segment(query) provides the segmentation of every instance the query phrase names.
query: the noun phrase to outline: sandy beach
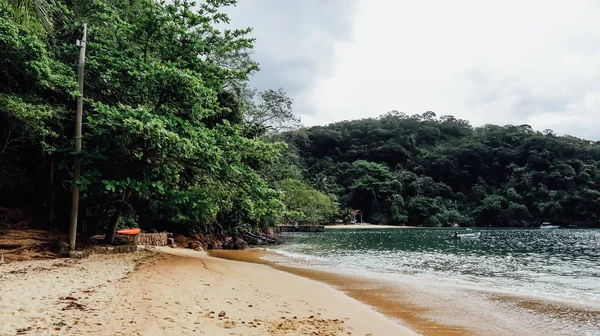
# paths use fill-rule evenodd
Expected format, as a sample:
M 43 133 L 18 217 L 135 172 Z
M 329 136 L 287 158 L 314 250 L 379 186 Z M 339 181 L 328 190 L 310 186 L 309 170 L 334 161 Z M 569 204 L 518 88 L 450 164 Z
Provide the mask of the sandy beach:
M 233 251 L 219 250 L 210 252 L 211 255 L 222 258 L 262 264 L 280 270 L 324 283 L 369 306 L 420 334 L 429 336 L 486 335 L 502 336 L 523 335 L 539 336 L 548 335 L 597 335 L 600 330 L 600 310 L 596 306 L 541 297 L 459 285 L 451 282 L 419 278 L 408 275 L 394 275 L 393 279 L 379 276 L 346 272 L 330 268 L 311 267 L 305 263 L 267 251 L 256 250 L 244 251 Z
M 95 256 L 82 260 L 62 259 L 16 262 L 0 266 L 0 335 L 54 335 L 77 334 L 110 335 L 315 335 L 413 335 L 414 333 L 361 303 L 324 284 L 262 265 L 214 258 L 205 253 L 184 249 L 159 248 L 154 251 L 123 255 Z

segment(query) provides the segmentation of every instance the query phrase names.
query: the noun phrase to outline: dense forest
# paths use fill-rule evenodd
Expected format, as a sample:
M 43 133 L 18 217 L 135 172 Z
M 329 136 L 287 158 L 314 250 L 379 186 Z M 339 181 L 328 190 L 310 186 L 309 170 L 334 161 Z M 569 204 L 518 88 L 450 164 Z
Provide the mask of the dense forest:
M 314 127 L 288 135 L 291 150 L 295 151 L 300 164 L 304 167 L 304 176 L 320 191 L 337 195 L 342 206 L 363 210 L 367 221 L 400 225 L 449 226 L 456 224 L 463 226 L 536 226 L 546 221 L 567 226 L 600 227 L 600 143 L 588 141 L 569 136 L 558 136 L 549 130 L 542 132 L 534 131 L 529 125 L 472 127 L 467 121 L 448 116 L 437 117 L 433 111 L 411 116 L 393 110 L 379 118 L 340 122 L 329 125 Z
M 216 233 L 258 229 L 289 220 L 318 221 L 337 212 L 336 200 L 307 185 L 300 177 L 278 171 L 289 167 L 275 166 L 287 145 L 270 139 L 269 135 L 296 127 L 298 122 L 291 112 L 291 101 L 282 90 L 257 91 L 248 86 L 248 78 L 260 68 L 250 56 L 255 41 L 249 36 L 251 29 L 227 29 L 229 20 L 222 10 L 236 2 L 231 0 L 208 0 L 197 4 L 189 1 L 122 0 L 68 1 L 7 1 L 0 2 L 0 208 L 16 209 L 30 215 L 37 226 L 65 230 L 69 225 L 74 156 L 81 160 L 79 227 L 81 233 L 91 235 L 104 230 L 111 241 L 116 227 L 136 227 Z M 88 24 L 83 94 L 84 100 L 82 152 L 74 151 L 76 101 L 80 95 L 77 84 L 79 48 L 76 42 L 82 38 L 82 23 Z

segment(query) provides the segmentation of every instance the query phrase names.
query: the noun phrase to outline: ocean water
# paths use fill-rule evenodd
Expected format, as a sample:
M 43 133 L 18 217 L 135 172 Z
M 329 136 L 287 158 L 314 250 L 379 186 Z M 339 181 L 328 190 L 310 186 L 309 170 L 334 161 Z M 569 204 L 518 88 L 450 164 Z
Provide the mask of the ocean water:
M 474 229 L 482 233 L 481 238 L 474 240 L 452 240 L 453 232 L 465 230 L 423 228 L 419 229 L 351 229 L 327 230 L 323 233 L 289 233 L 282 237 L 287 243 L 277 247 L 274 251 L 301 264 L 348 273 L 382 277 L 388 279 L 396 277 L 407 277 L 468 288 L 539 297 L 545 299 L 555 299 L 598 309 L 600 305 L 600 230 L 581 230 L 571 229 L 551 230 L 529 229 Z

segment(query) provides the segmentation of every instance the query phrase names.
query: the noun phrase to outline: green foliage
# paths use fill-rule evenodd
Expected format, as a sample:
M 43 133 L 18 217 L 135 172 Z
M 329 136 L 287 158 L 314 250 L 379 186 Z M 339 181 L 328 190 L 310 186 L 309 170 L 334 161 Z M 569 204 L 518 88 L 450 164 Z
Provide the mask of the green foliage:
M 53 28 L 53 13 L 57 5 L 57 3 L 53 0 L 4 0 L 0 5 L 1 6 L 5 6 L 5 8 L 13 20 L 30 31 L 39 32 L 43 29 L 50 32 Z
M 286 222 L 308 223 L 312 224 L 330 221 L 339 213 L 338 205 L 334 196 L 325 194 L 311 187 L 302 181 L 288 178 L 277 183 L 279 188 L 284 194 L 284 201 L 287 210 L 285 214 Z
M 299 129 L 300 121 L 294 114 L 292 108 L 292 101 L 281 88 L 277 91 L 273 90 L 267 90 L 259 93 L 255 90 L 246 90 L 241 91 L 245 110 L 244 116 L 247 134 L 252 137 L 261 136 L 268 134 L 276 134 L 281 132 Z
M 334 192 L 344 206 L 362 210 L 366 221 L 385 223 L 433 226 L 470 225 L 485 226 L 529 226 L 548 221 L 562 225 L 598 226 L 600 197 L 596 190 L 600 189 L 600 144 L 568 136 L 559 137 L 550 132 L 535 132 L 529 125 L 503 126 L 488 125 L 474 128 L 465 121 L 449 116 L 436 117 L 434 112 L 408 116 L 395 110 L 378 118 L 339 122 L 325 126 L 318 126 L 300 131 L 309 141 L 290 140 L 302 159 L 304 177 L 311 181 L 327 181 L 327 184 L 314 183 L 319 189 Z
M 59 14 L 53 17 L 53 29 L 45 34 L 28 34 L 29 27 L 15 17 L 17 7 L 0 7 L 0 160 L 0 194 L 16 196 L 0 198 L 0 203 L 8 205 L 26 204 L 48 209 L 57 207 L 56 217 L 67 224 L 73 153 L 73 113 L 77 94 L 75 78 L 78 49 L 75 44 L 83 17 L 88 24 L 84 94 L 84 112 L 81 191 L 82 224 L 91 234 L 105 226 L 110 231 L 119 226 L 133 225 L 190 231 L 228 231 L 242 226 L 259 227 L 275 224 L 285 211 L 283 194 L 275 188 L 268 174 L 263 174 L 286 147 L 284 143 L 247 136 L 247 125 L 242 122 L 244 99 L 232 94 L 235 87 L 245 87 L 248 76 L 259 67 L 249 56 L 254 40 L 248 37 L 249 29 L 227 30 L 228 19 L 221 7 L 236 4 L 231 0 L 209 0 L 196 5 L 190 1 L 165 2 L 152 0 L 118 1 L 103 0 L 91 2 L 80 1 L 57 4 L 46 2 Z M 282 92 L 273 91 L 280 106 L 289 107 Z

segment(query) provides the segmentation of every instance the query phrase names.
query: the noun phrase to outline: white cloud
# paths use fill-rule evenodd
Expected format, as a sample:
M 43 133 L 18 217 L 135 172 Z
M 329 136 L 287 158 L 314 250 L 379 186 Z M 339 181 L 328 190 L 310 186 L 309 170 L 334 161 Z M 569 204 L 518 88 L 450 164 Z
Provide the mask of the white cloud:
M 433 110 L 439 115 L 451 114 L 477 125 L 489 123 L 502 124 L 530 124 L 537 129 L 553 128 L 559 134 L 566 133 L 581 137 L 600 139 L 600 23 L 600 5 L 591 0 L 506 0 L 500 1 L 480 0 L 240 0 L 237 8 L 230 12 L 234 25 L 239 27 L 252 26 L 257 40 L 255 57 L 261 64 L 262 71 L 252 80 L 260 89 L 284 87 L 295 101 L 295 106 L 306 125 L 321 124 L 343 120 L 378 116 L 393 109 L 412 114 Z
M 552 128 L 557 132 L 598 139 L 600 135 L 599 99 L 600 91 L 600 27 L 597 23 L 600 8 L 591 1 L 484 1 L 480 0 L 446 1 L 362 0 L 355 13 L 351 40 L 335 42 L 335 66 L 330 74 L 324 73 L 310 89 L 310 102 L 317 113 L 307 113 L 303 118 L 307 124 L 320 124 L 342 120 L 376 116 L 395 109 L 409 113 L 421 113 L 429 109 L 441 114 L 450 114 L 469 120 L 476 125 L 488 123 L 529 123 L 536 129 Z
M 333 64 L 333 49 L 335 42 L 349 39 L 356 0 L 239 0 L 237 6 L 227 10 L 233 26 L 238 28 L 253 27 L 252 36 L 257 38 L 255 49 L 254 59 L 260 63 L 261 71 L 252 78 L 253 84 L 260 89 L 275 89 L 282 87 L 295 100 L 295 110 L 302 114 L 311 114 L 315 112 L 315 106 L 309 104 L 307 93 L 315 84 L 318 79 L 332 74 Z

